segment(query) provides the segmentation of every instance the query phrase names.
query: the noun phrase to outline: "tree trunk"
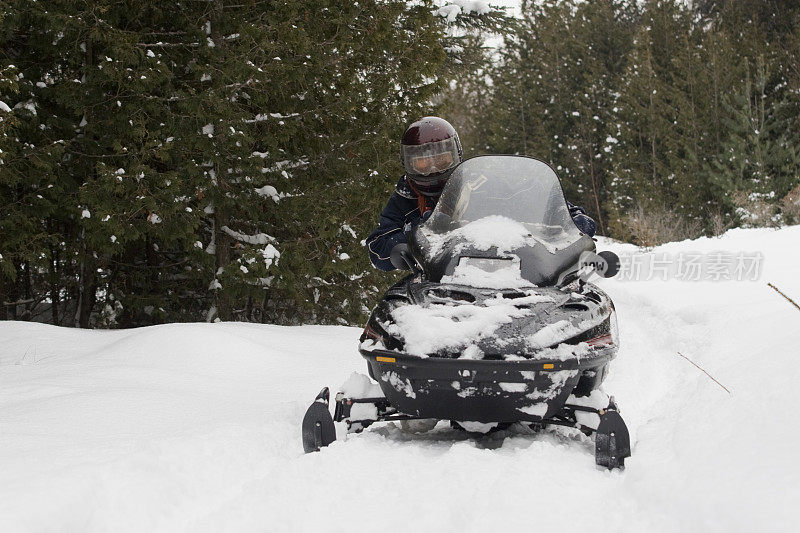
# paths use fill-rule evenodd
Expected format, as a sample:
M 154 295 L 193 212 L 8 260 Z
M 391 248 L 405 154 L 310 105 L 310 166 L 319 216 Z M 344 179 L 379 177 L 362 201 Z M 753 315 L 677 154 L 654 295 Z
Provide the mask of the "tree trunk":
M 93 268 L 89 268 L 85 274 L 81 289 L 82 295 L 81 300 L 81 304 L 78 310 L 78 314 L 79 320 L 78 324 L 80 328 L 86 329 L 90 327 L 90 320 L 91 314 L 96 303 L 96 295 L 97 289 L 96 274 Z
M 231 238 L 224 232 L 219 229 L 227 224 L 227 222 L 218 211 L 215 211 L 216 248 L 216 269 L 215 276 L 229 265 L 231 258 Z M 229 296 L 224 287 L 216 290 L 217 314 L 220 320 L 224 321 L 228 321 L 232 319 L 233 304 Z
M 88 250 L 85 239 L 83 230 L 80 235 L 82 251 L 80 259 L 78 286 L 78 299 L 74 321 L 74 326 L 81 328 L 88 328 L 90 324 L 90 316 L 96 302 L 96 267 Z
M 49 269 L 50 287 L 51 311 L 51 319 L 53 325 L 59 325 L 59 308 L 60 298 L 59 291 L 58 268 L 59 256 L 57 248 L 51 248 L 50 253 Z
M 5 275 L 0 272 L 0 320 L 8 320 L 10 319 L 7 306 L 6 307 L 5 302 L 10 301 L 9 297 L 8 284 L 10 281 Z
M 23 290 L 24 310 L 22 315 L 24 320 L 29 321 L 31 318 L 33 311 L 31 307 L 33 302 L 32 295 L 32 285 L 30 269 L 30 264 L 25 263 L 23 282 L 24 292 Z
M 600 231 L 601 235 L 606 235 L 606 234 L 599 198 L 599 193 L 597 185 L 597 179 L 595 175 L 594 158 L 593 151 L 590 146 L 589 156 L 590 174 L 593 191 L 593 193 Z

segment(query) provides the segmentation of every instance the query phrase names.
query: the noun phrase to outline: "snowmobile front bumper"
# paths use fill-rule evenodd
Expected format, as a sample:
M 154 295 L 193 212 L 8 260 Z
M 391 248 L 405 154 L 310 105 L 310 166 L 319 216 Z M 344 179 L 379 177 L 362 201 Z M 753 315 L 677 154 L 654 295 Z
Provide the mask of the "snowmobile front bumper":
M 563 407 L 584 371 L 600 371 L 615 355 L 616 347 L 600 347 L 591 350 L 587 355 L 565 360 L 490 360 L 452 359 L 432 357 L 424 358 L 386 350 L 359 350 L 367 361 L 370 375 L 377 381 L 390 404 L 399 412 L 417 418 L 434 418 L 458 421 L 491 422 L 538 422 L 556 415 Z

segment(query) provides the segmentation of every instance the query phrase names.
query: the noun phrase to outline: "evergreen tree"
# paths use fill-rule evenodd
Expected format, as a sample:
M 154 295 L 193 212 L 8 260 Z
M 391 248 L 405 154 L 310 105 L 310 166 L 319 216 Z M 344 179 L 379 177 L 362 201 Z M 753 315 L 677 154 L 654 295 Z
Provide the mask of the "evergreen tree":
M 475 49 L 454 46 L 466 36 L 448 33 L 452 9 L 443 15 L 431 2 L 365 1 L 195 2 L 167 1 L 156 4 L 57 0 L 44 5 L 19 0 L 8 2 L 0 27 L 3 44 L 3 98 L 15 109 L 3 112 L 3 163 L 0 192 L 5 215 L 2 224 L 3 299 L 48 302 L 55 323 L 74 325 L 139 325 L 169 320 L 230 319 L 296 322 L 356 318 L 364 313 L 362 299 L 376 292 L 379 277 L 371 273 L 361 245 L 394 181 L 386 176 L 399 175 L 396 140 L 406 123 L 430 111 L 434 95 L 445 86 L 455 64 L 469 58 Z M 491 23 L 493 14 L 462 13 L 456 18 L 474 27 Z
M 625 66 L 627 53 L 632 43 L 632 28 L 636 18 L 635 3 L 610 1 L 597 2 L 523 3 L 521 24 L 518 32 L 506 40 L 501 63 L 492 73 L 493 88 L 490 105 L 484 113 L 488 126 L 486 146 L 488 150 L 497 153 L 515 153 L 542 158 L 552 164 L 560 174 L 568 197 L 585 206 L 600 224 L 600 231 L 604 234 L 604 207 L 608 169 L 608 144 L 614 140 L 616 86 Z

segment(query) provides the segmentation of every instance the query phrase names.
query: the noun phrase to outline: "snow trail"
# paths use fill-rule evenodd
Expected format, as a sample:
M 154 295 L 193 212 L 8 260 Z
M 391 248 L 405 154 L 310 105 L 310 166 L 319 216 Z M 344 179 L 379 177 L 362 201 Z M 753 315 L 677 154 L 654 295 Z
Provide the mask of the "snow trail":
M 372 531 L 377 527 L 390 531 L 589 528 L 604 531 L 793 531 L 793 504 L 800 499 L 800 468 L 796 466 L 798 350 L 795 339 L 800 313 L 765 284 L 769 281 L 797 300 L 800 295 L 798 276 L 800 226 L 776 230 L 733 230 L 721 238 L 667 244 L 652 253 L 761 251 L 764 255 L 762 277 L 754 282 L 600 281 L 617 306 L 622 349 L 603 388 L 616 397 L 631 432 L 634 453 L 623 472 L 595 468 L 591 440 L 563 429 L 533 434 L 517 427 L 504 440 L 496 435 L 474 440 L 442 423 L 429 433 L 411 434 L 392 424 L 373 427 L 315 454 L 303 455 L 299 427 L 304 411 L 324 384 L 335 388 L 365 366 L 357 351 L 358 328 L 306 326 L 296 328 L 249 324 L 176 324 L 122 331 L 83 331 L 17 322 L 0 322 L 0 531 Z M 730 395 L 676 352 L 681 351 L 730 389 Z M 601 240 L 600 248 L 645 253 L 630 246 Z

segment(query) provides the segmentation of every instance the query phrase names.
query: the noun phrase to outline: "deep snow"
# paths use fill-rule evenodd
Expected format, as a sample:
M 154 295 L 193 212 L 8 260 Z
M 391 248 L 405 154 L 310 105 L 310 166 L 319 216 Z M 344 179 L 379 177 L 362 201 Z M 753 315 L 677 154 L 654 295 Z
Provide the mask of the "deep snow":
M 234 323 L 169 325 L 125 331 L 81 331 L 26 323 L 0 322 L 0 531 L 444 531 L 500 528 L 509 530 L 672 531 L 794 531 L 794 507 L 800 499 L 800 468 L 797 463 L 798 423 L 798 310 L 767 286 L 769 281 L 800 302 L 800 226 L 776 230 L 733 230 L 721 238 L 670 244 L 654 250 L 657 254 L 763 252 L 763 273 L 757 281 L 600 281 L 617 306 L 622 349 L 603 388 L 616 397 L 631 432 L 634 453 L 623 472 L 595 468 L 591 441 L 554 431 L 535 435 L 516 431 L 503 440 L 490 436 L 475 441 L 441 423 L 428 433 L 415 434 L 394 425 L 375 427 L 312 455 L 303 455 L 299 427 L 305 409 L 324 384 L 335 388 L 365 366 L 356 349 L 360 329 L 340 327 L 284 327 Z M 679 350 L 731 390 L 729 394 L 682 357 Z M 632 246 L 602 242 L 618 252 L 635 252 Z

